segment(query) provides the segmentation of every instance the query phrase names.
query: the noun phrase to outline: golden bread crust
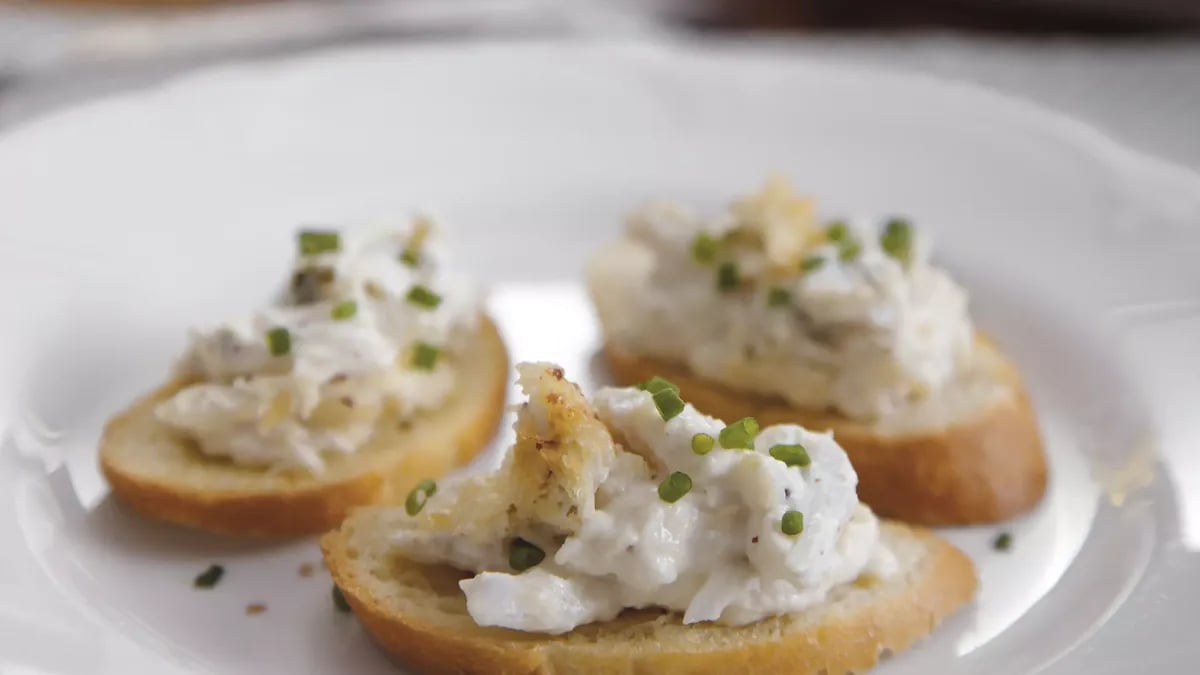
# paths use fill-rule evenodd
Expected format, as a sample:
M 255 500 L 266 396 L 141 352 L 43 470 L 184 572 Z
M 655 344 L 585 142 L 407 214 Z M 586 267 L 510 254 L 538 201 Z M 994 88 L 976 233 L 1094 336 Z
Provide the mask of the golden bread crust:
M 360 621 L 382 649 L 414 673 L 437 675 L 537 675 L 720 674 L 835 675 L 866 670 L 875 664 L 882 653 L 902 651 L 926 635 L 945 618 L 970 600 L 978 587 L 973 566 L 965 555 L 927 530 L 889 522 L 881 524 L 882 540 L 905 549 L 907 566 L 893 579 L 851 584 L 834 591 L 826 603 L 801 614 L 767 619 L 747 626 L 732 627 L 709 624 L 681 625 L 678 615 L 648 610 L 628 611 L 612 622 L 586 625 L 560 637 L 476 626 L 470 619 L 456 581 L 465 575 L 444 566 L 423 566 L 394 556 L 384 563 L 362 546 L 356 530 L 371 530 L 372 509 L 364 509 L 348 519 L 341 529 L 327 534 L 320 540 L 328 568 Z
M 268 475 L 266 471 L 204 456 L 191 443 L 154 419 L 154 407 L 187 384 L 181 380 L 171 381 L 108 421 L 100 445 L 100 466 L 116 498 L 142 515 L 213 532 L 273 536 L 297 536 L 321 533 L 336 527 L 354 507 L 401 500 L 419 479 L 439 476 L 468 461 L 489 443 L 502 417 L 508 381 L 508 357 L 497 327 L 486 317 L 481 323 L 478 342 L 464 354 L 465 376 L 460 378 L 457 392 L 447 405 L 414 421 L 410 429 L 380 429 L 367 447 L 352 455 L 332 458 L 322 475 Z

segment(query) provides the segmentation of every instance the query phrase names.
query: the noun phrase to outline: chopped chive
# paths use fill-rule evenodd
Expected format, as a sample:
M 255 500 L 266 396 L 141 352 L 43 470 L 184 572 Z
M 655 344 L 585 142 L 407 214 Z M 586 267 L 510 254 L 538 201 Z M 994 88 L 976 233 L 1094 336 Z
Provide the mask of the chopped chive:
M 270 354 L 273 356 L 280 356 L 287 355 L 291 349 L 291 335 L 287 328 L 283 327 L 274 327 L 266 333 L 266 340 Z
M 804 258 L 801 264 L 801 270 L 806 273 L 814 271 L 822 267 L 825 262 L 825 258 L 815 255 Z
M 781 518 L 781 530 L 785 535 L 794 536 L 801 534 L 804 528 L 804 517 L 802 512 L 792 510 L 788 510 Z
M 843 261 L 853 261 L 860 255 L 862 248 L 861 243 L 854 239 L 849 239 L 841 243 L 839 250 L 839 258 Z
M 509 564 L 514 571 L 521 572 L 536 566 L 545 559 L 545 552 L 536 545 L 524 539 L 518 537 L 511 542 L 509 553 Z
M 339 612 L 348 613 L 352 611 L 352 609 L 340 588 L 336 584 L 333 585 L 331 593 L 334 606 Z
M 678 386 L 668 380 L 659 376 L 655 376 L 644 382 L 639 384 L 635 388 L 654 394 L 664 390 L 669 390 L 678 394 L 679 390 Z
M 422 479 L 410 492 L 407 497 L 405 503 L 405 509 L 409 516 L 415 516 L 423 509 L 429 498 L 436 494 L 437 485 L 432 479 Z
M 331 310 L 331 318 L 334 320 L 345 320 L 355 317 L 357 310 L 357 303 L 353 300 L 348 300 L 336 304 Z
M 440 348 L 421 342 L 415 343 L 412 359 L 412 363 L 413 367 L 424 370 L 433 370 L 438 360 L 440 353 Z
M 679 396 L 677 392 L 669 389 L 665 389 L 652 394 L 654 404 L 663 420 L 668 421 L 679 415 L 684 410 L 685 404 Z
M 704 433 L 696 433 L 691 440 L 691 447 L 694 453 L 698 455 L 706 455 L 713 449 L 715 441 L 711 435 Z
M 441 296 L 433 292 L 425 286 L 417 284 L 411 287 L 406 297 L 407 301 L 413 304 L 430 309 L 438 307 L 442 300 Z
M 420 263 L 420 256 L 419 252 L 412 248 L 405 248 L 399 255 L 399 261 L 409 267 L 417 267 Z
M 335 272 L 331 267 L 306 267 L 294 272 L 291 281 L 291 290 L 296 304 L 305 304 L 313 302 L 319 299 L 324 286 L 332 282 L 335 277 Z
M 722 264 L 718 267 L 717 278 L 717 287 L 719 291 L 726 292 L 735 290 L 740 286 L 741 282 L 740 273 L 735 263 L 727 262 Z
M 701 232 L 696 237 L 692 245 L 691 251 L 694 259 L 701 264 L 711 264 L 715 260 L 719 247 L 719 241 L 706 232 Z
M 690 492 L 693 486 L 691 478 L 686 473 L 675 471 L 668 476 L 658 485 L 658 495 L 664 502 L 673 503 L 677 501 Z
M 995 539 L 993 543 L 993 548 L 998 551 L 1009 551 L 1012 545 L 1012 535 L 1007 532 L 1001 532 Z
M 340 249 L 340 235 L 335 231 L 300 231 L 298 238 L 300 253 L 305 256 L 315 255 Z
M 843 221 L 838 220 L 831 223 L 826 230 L 826 236 L 829 241 L 836 242 L 840 242 L 844 240 L 849 233 L 848 225 Z
M 811 464 L 811 460 L 804 446 L 800 444 L 781 444 L 770 447 L 769 454 L 774 458 L 790 467 L 795 466 L 806 467 Z
M 900 218 L 892 218 L 887 223 L 880 239 L 881 246 L 888 255 L 906 265 L 910 262 L 912 250 L 912 229 L 910 224 L 907 220 Z
M 787 289 L 780 287 L 773 287 L 769 289 L 767 296 L 767 303 L 769 307 L 785 307 L 791 304 L 791 294 Z
M 216 564 L 212 564 L 203 572 L 195 577 L 193 584 L 194 588 L 203 589 L 210 589 L 216 586 L 223 576 L 224 572 L 223 566 Z
M 753 449 L 753 441 L 759 431 L 757 420 L 752 417 L 746 417 L 728 425 L 719 432 L 718 441 L 721 447 L 728 449 Z

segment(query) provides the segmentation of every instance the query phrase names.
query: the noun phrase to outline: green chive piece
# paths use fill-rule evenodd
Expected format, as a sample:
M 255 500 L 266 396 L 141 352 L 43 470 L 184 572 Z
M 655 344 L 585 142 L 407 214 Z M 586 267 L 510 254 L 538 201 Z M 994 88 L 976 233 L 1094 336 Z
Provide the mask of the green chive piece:
M 910 261 L 913 244 L 911 224 L 903 218 L 893 218 L 888 221 L 880 239 L 881 246 L 886 253 L 906 266 Z
M 536 545 L 524 539 L 518 537 L 511 542 L 509 553 L 509 564 L 514 571 L 521 572 L 536 566 L 544 560 L 545 552 Z
M 405 509 L 409 516 L 415 516 L 423 509 L 429 498 L 436 494 L 437 485 L 432 479 L 422 479 L 410 492 L 407 497 L 405 503 Z
M 694 453 L 698 455 L 706 455 L 713 449 L 715 441 L 711 435 L 703 433 L 696 433 L 691 440 L 691 447 Z
M 301 231 L 298 237 L 300 253 L 305 256 L 315 255 L 327 252 L 340 250 L 340 234 L 335 231 Z
M 331 594 L 334 606 L 339 612 L 348 613 L 353 610 L 345 598 L 343 593 L 339 587 L 336 584 L 332 586 Z
M 705 265 L 710 264 L 715 261 L 719 248 L 719 241 L 711 235 L 706 232 L 700 232 L 693 241 L 691 251 L 694 259 L 698 262 Z
M 421 342 L 415 344 L 411 362 L 413 367 L 424 370 L 433 370 L 438 360 L 440 353 L 440 348 Z
M 1012 545 L 1012 535 L 1007 532 L 1001 532 L 995 539 L 993 543 L 993 548 L 998 551 L 1009 551 Z
M 413 304 L 429 309 L 433 309 L 439 306 L 443 298 L 426 287 L 418 284 L 411 287 L 406 297 L 407 301 Z
M 855 260 L 861 253 L 862 247 L 859 241 L 853 239 L 849 239 L 841 243 L 839 250 L 839 258 L 843 261 L 849 262 Z
M 804 528 L 804 517 L 802 512 L 792 510 L 788 510 L 781 518 L 781 530 L 785 535 L 794 536 L 801 534 Z
M 787 289 L 780 287 L 773 287 L 769 289 L 767 296 L 767 306 L 776 308 L 789 306 L 791 303 L 791 294 Z
M 656 395 L 659 391 L 669 390 L 679 394 L 679 387 L 670 381 L 658 376 L 655 376 L 640 384 L 636 388 Z
M 280 356 L 287 355 L 291 349 L 291 335 L 287 328 L 283 327 L 274 327 L 266 333 L 266 340 L 269 351 L 272 356 Z
M 846 222 L 838 220 L 831 223 L 826 230 L 826 236 L 829 241 L 836 242 L 840 242 L 844 240 L 850 232 Z
M 348 300 L 336 304 L 331 310 L 331 318 L 334 320 L 347 320 L 354 317 L 357 311 L 357 303 L 353 300 Z
M 741 282 L 740 273 L 735 263 L 727 262 L 722 264 L 718 267 L 717 280 L 717 289 L 722 292 L 727 292 L 735 290 L 740 286 Z
M 658 485 L 658 496 L 665 502 L 670 503 L 674 503 L 690 492 L 693 486 L 691 478 L 686 473 L 675 471 L 668 476 Z
M 685 404 L 676 391 L 665 389 L 652 394 L 653 401 L 660 415 L 664 421 L 668 421 L 679 415 L 684 410 Z
M 420 256 L 419 252 L 411 248 L 405 248 L 399 256 L 399 261 L 409 267 L 417 267 L 420 263 Z
M 225 570 L 220 564 L 212 564 L 203 572 L 195 577 L 193 584 L 194 588 L 201 589 L 210 589 L 216 586 L 223 576 Z
M 800 444 L 781 444 L 770 447 L 769 454 L 774 458 L 790 467 L 795 466 L 806 467 L 811 464 L 811 460 L 804 446 Z
M 746 417 L 728 425 L 719 432 L 718 441 L 721 447 L 728 449 L 753 449 L 753 441 L 759 431 L 759 425 L 754 417 Z
M 825 262 L 825 258 L 815 255 L 804 258 L 801 264 L 801 270 L 806 273 L 814 271 L 822 267 Z

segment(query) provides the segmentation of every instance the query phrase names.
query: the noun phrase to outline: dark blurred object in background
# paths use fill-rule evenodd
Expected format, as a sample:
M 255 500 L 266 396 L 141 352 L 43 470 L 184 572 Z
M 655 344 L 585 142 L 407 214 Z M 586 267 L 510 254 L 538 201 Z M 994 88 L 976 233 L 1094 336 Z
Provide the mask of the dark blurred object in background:
M 1151 32 L 1195 31 L 1200 28 L 1200 0 L 790 0 L 669 0 L 665 3 L 681 18 L 693 26 L 708 29 L 755 30 L 802 30 L 909 29 L 954 28 L 1006 33 L 1078 33 L 1131 34 Z

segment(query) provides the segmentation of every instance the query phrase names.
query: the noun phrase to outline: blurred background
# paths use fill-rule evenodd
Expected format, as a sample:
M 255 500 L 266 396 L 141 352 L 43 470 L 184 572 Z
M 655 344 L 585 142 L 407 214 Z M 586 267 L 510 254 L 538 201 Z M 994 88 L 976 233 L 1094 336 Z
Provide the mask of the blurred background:
M 344 43 L 527 38 L 598 39 L 707 39 L 757 41 L 765 48 L 789 49 L 800 58 L 835 59 L 931 73 L 974 82 L 1020 95 L 1084 119 L 1141 149 L 1200 170 L 1200 0 L 266 0 L 0 0 L 0 130 L 36 114 L 107 92 L 147 85 L 182 71 L 225 60 L 261 58 Z

